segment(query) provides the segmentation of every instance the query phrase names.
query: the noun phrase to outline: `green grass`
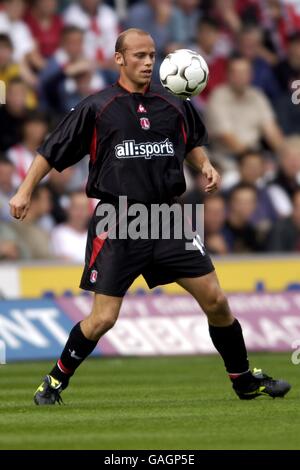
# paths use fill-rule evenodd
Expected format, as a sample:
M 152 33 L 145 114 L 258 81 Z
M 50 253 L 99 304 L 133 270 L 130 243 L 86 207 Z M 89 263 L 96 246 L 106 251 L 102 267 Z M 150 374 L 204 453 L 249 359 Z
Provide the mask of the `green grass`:
M 63 395 L 66 406 L 38 407 L 33 404 L 32 396 L 41 378 L 50 368 L 50 362 L 13 364 L 0 367 L 0 449 L 178 449 L 300 449 L 300 366 L 292 365 L 289 354 L 252 354 L 252 366 L 262 367 L 273 376 L 283 377 L 292 383 L 293 388 L 286 398 L 273 400 L 263 397 L 250 401 L 240 401 L 233 393 L 218 356 L 198 357 L 91 359 L 84 364 L 73 379 L 70 387 Z

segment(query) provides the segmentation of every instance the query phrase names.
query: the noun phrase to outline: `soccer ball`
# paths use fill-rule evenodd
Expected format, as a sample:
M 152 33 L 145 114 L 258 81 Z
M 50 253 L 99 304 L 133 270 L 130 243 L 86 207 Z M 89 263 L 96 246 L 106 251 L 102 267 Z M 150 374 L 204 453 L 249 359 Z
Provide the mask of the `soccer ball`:
M 160 66 L 160 80 L 162 85 L 169 91 L 179 97 L 185 99 L 192 96 L 198 95 L 207 85 L 209 74 L 209 70 L 205 61 L 201 55 L 194 51 L 186 49 L 179 49 L 167 55 Z

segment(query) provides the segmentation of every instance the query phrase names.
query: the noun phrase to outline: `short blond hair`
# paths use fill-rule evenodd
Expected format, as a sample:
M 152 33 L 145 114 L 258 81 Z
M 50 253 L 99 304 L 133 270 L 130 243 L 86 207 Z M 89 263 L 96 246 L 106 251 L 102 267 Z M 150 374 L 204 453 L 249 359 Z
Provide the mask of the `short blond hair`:
M 124 51 L 124 44 L 127 36 L 132 33 L 137 33 L 135 34 L 150 36 L 150 33 L 147 32 L 141 29 L 135 28 L 130 28 L 119 34 L 115 46 L 115 52 L 120 52 Z

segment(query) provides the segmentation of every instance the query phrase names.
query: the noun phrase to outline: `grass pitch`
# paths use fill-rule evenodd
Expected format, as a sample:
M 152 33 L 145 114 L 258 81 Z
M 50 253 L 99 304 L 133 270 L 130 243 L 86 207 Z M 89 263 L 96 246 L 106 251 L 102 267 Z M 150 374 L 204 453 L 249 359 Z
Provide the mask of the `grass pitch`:
M 262 367 L 272 376 L 289 380 L 293 387 L 286 398 L 273 400 L 263 397 L 250 401 L 240 401 L 231 390 L 231 385 L 225 374 L 221 360 L 217 356 L 197 357 L 147 358 L 91 359 L 81 366 L 68 389 L 62 394 L 66 406 L 38 407 L 33 404 L 32 395 L 52 363 L 46 362 L 22 363 L 0 366 L 0 449 L 154 449 L 300 449 L 300 366 L 293 365 L 288 354 L 251 354 L 251 366 Z

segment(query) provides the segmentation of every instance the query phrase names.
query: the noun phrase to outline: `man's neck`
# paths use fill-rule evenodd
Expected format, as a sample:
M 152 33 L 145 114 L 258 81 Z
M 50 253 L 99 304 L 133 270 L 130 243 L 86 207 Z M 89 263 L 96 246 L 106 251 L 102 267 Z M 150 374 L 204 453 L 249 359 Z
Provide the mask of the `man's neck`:
M 236 97 L 236 98 L 240 99 L 244 97 L 246 95 L 247 91 L 247 89 L 241 89 L 235 88 L 231 86 L 230 87 L 233 93 Z
M 149 85 L 149 83 L 148 83 L 144 85 L 138 85 L 132 82 L 127 80 L 122 77 L 120 77 L 118 81 L 119 85 L 126 90 L 131 93 L 145 93 L 145 92 Z
M 33 153 L 39 145 L 34 142 L 26 141 L 24 141 L 24 147 L 28 150 Z
M 229 224 L 236 229 L 242 229 L 247 223 L 234 214 L 231 214 L 228 219 Z

